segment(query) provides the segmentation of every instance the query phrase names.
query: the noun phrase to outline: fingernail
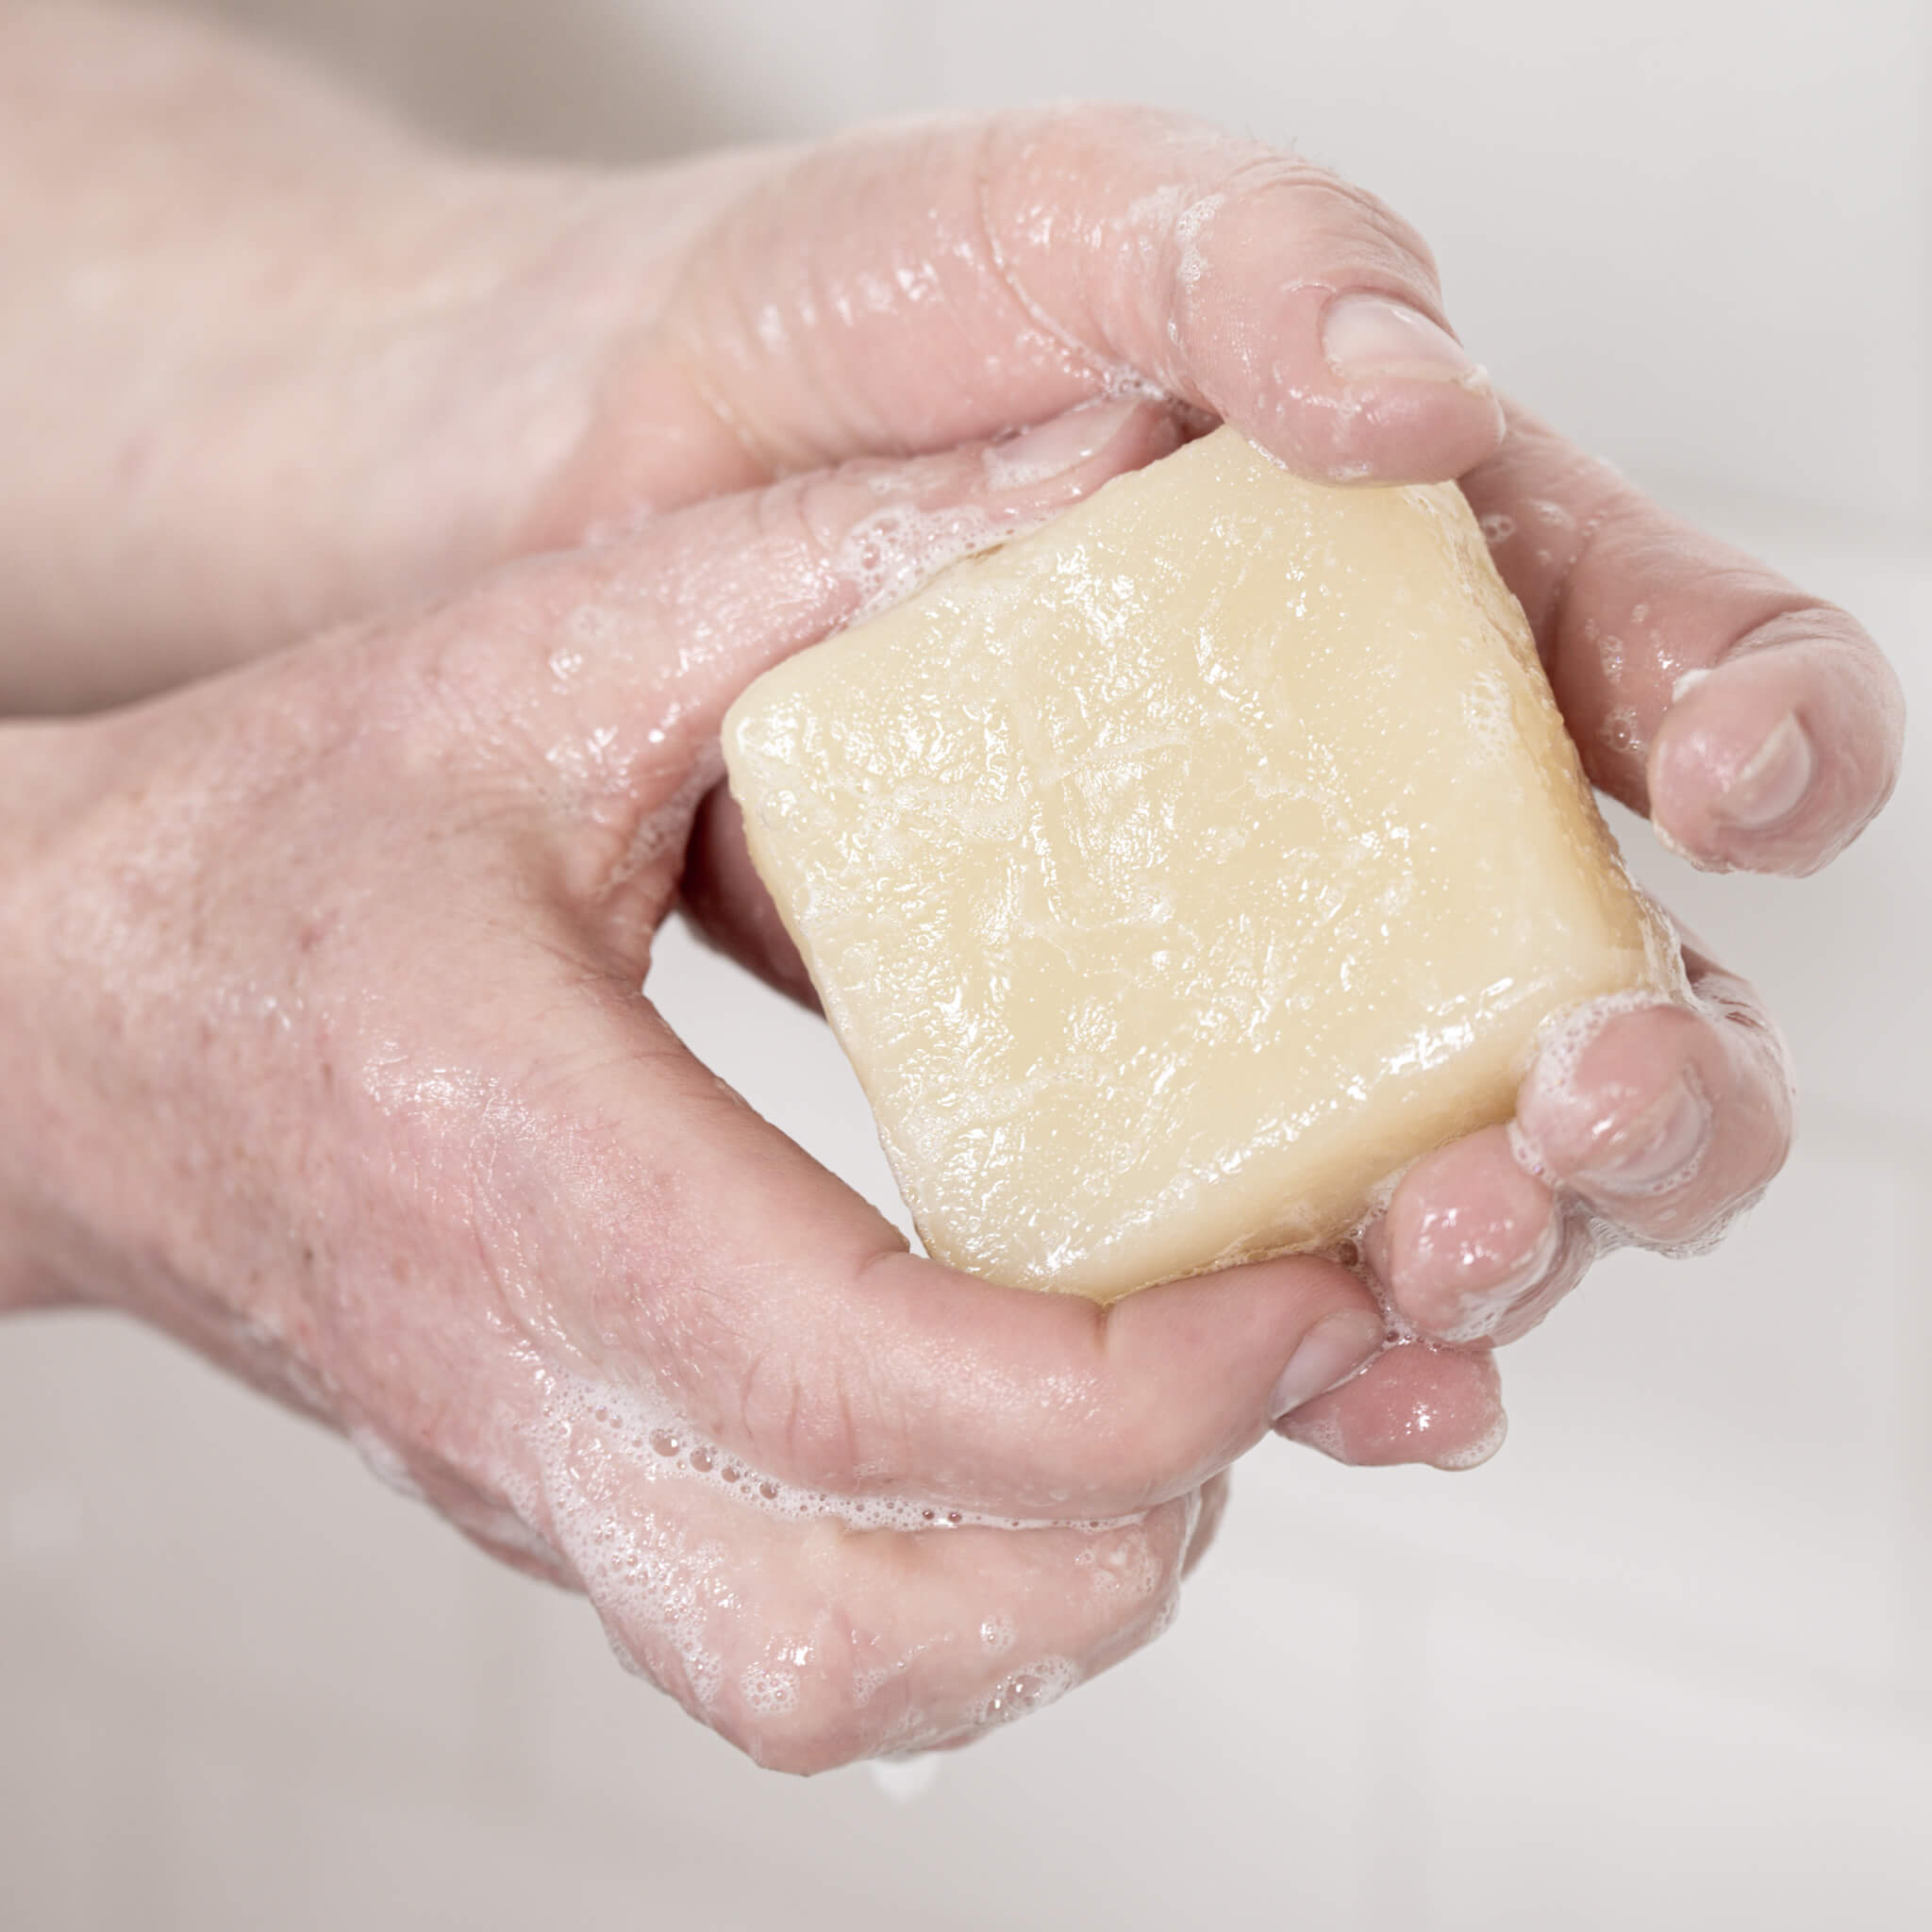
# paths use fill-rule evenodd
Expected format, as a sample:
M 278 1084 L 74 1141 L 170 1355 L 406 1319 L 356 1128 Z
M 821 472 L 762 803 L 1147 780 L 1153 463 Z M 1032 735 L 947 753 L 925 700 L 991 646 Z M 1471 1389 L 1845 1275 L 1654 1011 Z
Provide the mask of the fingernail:
M 1365 1309 L 1349 1309 L 1326 1316 L 1305 1335 L 1277 1381 L 1273 1395 L 1272 1416 L 1277 1420 L 1351 1377 L 1382 1349 L 1387 1334 L 1380 1316 Z
M 997 491 L 1026 489 L 1065 475 L 1098 455 L 1111 443 L 1142 402 L 1133 398 L 1115 398 L 1086 404 L 989 446 L 983 454 L 988 479 Z
M 1459 1345 L 1476 1342 L 1491 1337 L 1527 1293 L 1550 1274 L 1562 1252 L 1563 1233 L 1560 1218 L 1554 1211 L 1545 1221 L 1534 1243 L 1522 1261 L 1504 1277 L 1481 1289 L 1464 1293 L 1453 1319 L 1438 1324 L 1432 1332 L 1437 1340 Z
M 1711 1134 L 1712 1109 L 1688 1068 L 1675 1086 L 1612 1142 L 1607 1157 L 1576 1173 L 1574 1179 L 1588 1189 L 1624 1196 L 1670 1192 L 1689 1179 L 1702 1160 Z
M 1809 789 L 1816 769 L 1812 743 L 1794 713 L 1788 713 L 1765 739 L 1759 748 L 1731 780 L 1716 803 L 1716 813 L 1731 825 L 1747 830 L 1765 830 L 1790 817 Z
M 1340 295 L 1327 306 L 1321 327 L 1324 353 L 1337 372 L 1353 378 L 1393 376 L 1457 383 L 1469 388 L 1488 389 L 1488 375 L 1453 336 L 1417 309 L 1384 296 L 1358 292 Z

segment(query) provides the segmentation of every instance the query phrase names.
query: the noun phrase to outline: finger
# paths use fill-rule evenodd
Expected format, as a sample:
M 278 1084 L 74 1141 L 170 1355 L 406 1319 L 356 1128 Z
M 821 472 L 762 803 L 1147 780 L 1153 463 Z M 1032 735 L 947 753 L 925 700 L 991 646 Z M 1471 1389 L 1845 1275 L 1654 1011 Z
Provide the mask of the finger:
M 1096 394 L 1148 388 L 1238 425 L 1297 470 L 1315 476 L 1395 481 L 1452 477 L 1495 449 L 1502 420 L 1489 381 L 1448 332 L 1431 255 L 1414 231 L 1370 195 L 1292 155 L 1150 109 L 1086 106 L 860 135 L 818 150 L 753 191 L 696 249 L 662 319 L 599 413 L 600 426 L 549 508 L 559 541 L 619 502 L 664 505 L 873 451 L 929 451 L 1047 417 Z
M 1581 1217 L 1566 1212 L 1549 1184 L 1526 1172 L 1517 1159 L 1507 1126 L 1488 1127 L 1423 1158 L 1401 1178 L 1385 1211 L 1364 1231 L 1363 1257 L 1399 1317 L 1424 1339 L 1448 1343 L 1509 1341 L 1535 1324 L 1582 1277 L 1592 1247 Z
M 1638 1241 L 1678 1248 L 1709 1242 L 1760 1193 L 1789 1154 L 1793 1099 L 1790 1071 L 1781 1041 L 1751 988 L 1687 952 L 1695 1005 L 1601 1012 L 1557 1037 L 1524 1083 L 1514 1125 L 1485 1129 L 1417 1161 L 1363 1239 L 1364 1256 L 1398 1314 L 1424 1338 L 1445 1342 L 1508 1341 L 1526 1332 L 1579 1283 L 1599 1251 L 1592 1217 Z
M 1516 1131 L 1517 1157 L 1542 1179 L 1571 1190 L 1636 1241 L 1685 1248 L 1712 1240 L 1768 1186 L 1790 1152 L 1794 1096 L 1785 1045 L 1753 989 L 1687 948 L 1686 957 L 1695 1005 L 1657 1006 L 1599 1015 L 1584 1031 L 1541 1058 L 1519 1093 Z
M 558 884 L 568 900 L 607 919 L 612 938 L 640 954 L 675 886 L 694 810 L 722 770 L 717 740 L 724 710 L 757 674 L 875 606 L 895 601 L 948 563 L 1040 524 L 1116 475 L 1171 452 L 1181 434 L 1171 413 L 1150 403 L 1118 399 L 1074 410 L 1020 437 L 902 462 L 863 461 L 693 507 L 605 543 L 510 567 L 418 626 L 413 656 L 431 724 L 423 757 L 456 783 L 467 769 L 498 783 L 506 762 L 522 780 L 567 865 Z
M 1276 1424 L 1276 1433 L 1345 1463 L 1363 1467 L 1422 1462 L 1451 1472 L 1473 1468 L 1490 1459 L 1501 1447 L 1507 1429 L 1493 1357 L 1488 1349 L 1450 1349 L 1421 1341 L 1403 1341 L 1388 1347 L 1357 1377 L 1288 1415 Z
M 584 812 L 685 792 L 677 847 L 698 800 L 691 780 L 708 756 L 715 774 L 718 724 L 733 698 L 761 672 L 873 608 L 898 602 L 944 566 L 1043 523 L 1113 477 L 1172 452 L 1181 436 L 1172 412 L 1151 403 L 1118 399 L 1075 408 L 1021 436 L 903 461 L 864 460 L 698 505 L 586 548 L 509 566 L 417 627 L 419 675 L 435 697 L 462 704 L 454 732 L 434 755 L 496 769 L 508 749 L 574 819 Z
M 804 962 L 751 858 L 745 840 L 741 811 L 726 786 L 720 784 L 708 793 L 698 809 L 687 848 L 681 885 L 683 906 L 694 928 L 712 945 L 801 1005 L 817 1011 L 819 1003 Z
M 1190 1495 L 1129 1522 L 1075 1527 L 856 1529 L 824 1511 L 800 1514 L 795 1502 L 743 1470 L 731 1485 L 654 1450 L 614 1389 L 551 1413 L 531 1513 L 589 1593 L 619 1654 L 762 1765 L 807 1774 L 868 1756 L 955 1744 L 1042 1707 L 1146 1641 L 1170 1623 L 1201 1505 Z
M 1898 678 L 1854 619 L 1649 503 L 1607 465 L 1590 460 L 1527 414 L 1512 408 L 1506 446 L 1463 479 L 1502 574 L 1527 608 L 1562 708 L 1592 782 L 1652 819 L 1660 838 L 1701 866 L 1800 874 L 1817 869 L 1849 842 L 1888 799 L 1898 774 L 1905 714 Z

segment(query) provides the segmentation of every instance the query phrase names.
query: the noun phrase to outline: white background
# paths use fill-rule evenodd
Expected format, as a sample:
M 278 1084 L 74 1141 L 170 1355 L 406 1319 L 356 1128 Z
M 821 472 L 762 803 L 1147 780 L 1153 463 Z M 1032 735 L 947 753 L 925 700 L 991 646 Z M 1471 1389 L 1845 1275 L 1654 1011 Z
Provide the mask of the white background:
M 345 1447 L 255 1401 L 159 1342 L 101 1318 L 22 1319 L 0 1330 L 0 1924 L 8 1927 L 1206 1927 L 1884 1928 L 1932 1924 L 1932 1250 L 1919 1208 L 1932 1180 L 1932 1011 L 1921 953 L 1932 937 L 1932 789 L 1913 767 L 1888 820 L 1829 875 L 1803 886 L 1693 877 L 1621 820 L 1640 870 L 1777 998 L 1807 1087 L 1800 1148 L 1785 1182 L 1718 1257 L 1686 1265 L 1623 1257 L 1508 1361 L 1513 1436 L 1479 1474 L 1345 1472 L 1276 1443 L 1241 1467 L 1228 1530 L 1163 1644 L 1055 1709 L 951 1762 L 928 1797 L 900 1809 L 859 1771 L 804 1784 L 759 1775 L 612 1666 L 585 1607 L 504 1573 L 369 1480 Z M 825 131 L 873 114 L 1084 94 L 1145 97 L 1297 143 L 1390 198 L 1431 236 L 1460 332 L 1506 383 L 1659 492 L 1860 610 L 1899 657 L 1922 720 L 1932 694 L 1932 13 L 1921 0 L 1328 5 L 882 0 L 229 0 L 218 11 L 272 22 L 446 129 L 553 153 L 645 158 L 715 141 Z M 651 989 L 732 1082 L 862 1187 L 887 1188 L 861 1102 L 824 1037 L 672 936 Z

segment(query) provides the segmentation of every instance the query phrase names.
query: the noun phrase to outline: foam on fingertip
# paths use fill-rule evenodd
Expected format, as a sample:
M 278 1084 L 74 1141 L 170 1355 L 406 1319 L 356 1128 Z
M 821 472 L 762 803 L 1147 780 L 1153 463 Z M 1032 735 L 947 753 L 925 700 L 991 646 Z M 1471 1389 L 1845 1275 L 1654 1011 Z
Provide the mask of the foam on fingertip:
M 904 601 L 949 565 L 995 547 L 1029 525 L 1013 517 L 1000 518 L 974 504 L 928 510 L 903 503 L 888 505 L 855 525 L 841 541 L 833 560 L 834 571 L 856 589 L 858 603 L 851 620 L 854 624 Z
M 1570 1007 L 1552 1016 L 1538 1033 L 1525 1087 L 1558 1108 L 1574 1108 L 1579 1102 L 1577 1080 L 1582 1060 L 1611 1021 L 1626 1013 L 1689 1003 L 1688 986 L 1678 1000 L 1643 989 L 1608 995 Z M 1509 1147 L 1520 1167 L 1538 1179 L 1551 1180 L 1550 1163 L 1542 1144 L 1523 1123 L 1521 1105 L 1508 1126 Z
M 1442 1471 L 1460 1472 L 1474 1469 L 1491 1460 L 1504 1445 L 1508 1432 L 1507 1415 L 1499 1408 L 1491 1424 L 1483 1434 L 1460 1448 L 1442 1452 L 1432 1458 L 1433 1466 Z

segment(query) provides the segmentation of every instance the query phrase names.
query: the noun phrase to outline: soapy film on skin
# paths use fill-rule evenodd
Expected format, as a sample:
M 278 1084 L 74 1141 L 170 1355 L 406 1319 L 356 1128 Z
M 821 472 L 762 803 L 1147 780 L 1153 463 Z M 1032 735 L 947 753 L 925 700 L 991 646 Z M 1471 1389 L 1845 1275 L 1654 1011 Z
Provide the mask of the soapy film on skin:
M 840 1702 L 868 1753 L 904 1753 L 960 1742 L 1048 1705 L 1168 1626 L 1177 1612 L 1182 1563 L 1202 1514 L 1199 1492 L 1128 1517 L 1056 1524 L 994 1518 L 898 1499 L 839 1497 L 766 1478 L 633 1390 L 547 1372 L 537 1487 L 515 1499 L 521 1519 L 553 1523 L 564 1554 L 599 1608 L 619 1661 L 665 1689 L 703 1722 L 790 1718 L 826 1676 L 847 1684 Z M 714 1502 L 719 1531 L 732 1510 L 748 1506 L 785 1521 L 862 1532 L 991 1528 L 1042 1538 L 1073 1535 L 1079 1546 L 1049 1574 L 1071 1635 L 1099 1607 L 1114 1627 L 1097 1654 L 1090 1642 L 1015 1657 L 987 1685 L 985 1661 L 1012 1656 L 1021 1640 L 1014 1614 L 991 1608 L 971 1631 L 919 1622 L 902 1634 L 854 1630 L 831 1605 L 804 1600 L 752 1657 L 726 1660 L 743 1612 L 721 1542 L 707 1532 L 706 1496 Z M 952 1655 L 957 1695 L 941 1687 L 908 1699 L 919 1672 L 930 1677 L 942 1651 Z M 653 1507 L 649 1493 L 664 1484 L 678 1491 L 678 1507 Z

